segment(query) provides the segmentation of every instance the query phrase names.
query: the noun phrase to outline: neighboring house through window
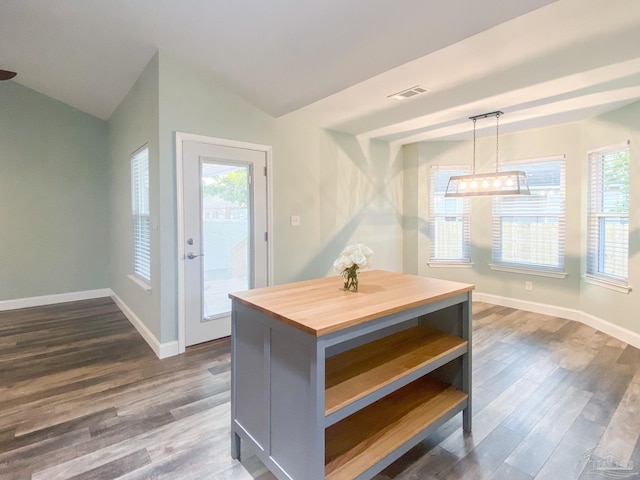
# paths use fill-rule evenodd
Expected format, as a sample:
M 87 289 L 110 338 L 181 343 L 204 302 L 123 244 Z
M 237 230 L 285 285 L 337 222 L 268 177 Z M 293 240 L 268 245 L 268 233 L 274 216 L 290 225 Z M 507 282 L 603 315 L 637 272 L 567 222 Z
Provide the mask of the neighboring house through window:
M 628 285 L 629 217 L 629 147 L 627 142 L 589 152 L 589 193 L 587 219 L 588 223 L 587 270 L 587 278 L 624 287 Z
M 150 221 L 149 198 L 149 161 L 148 148 L 146 145 L 134 153 L 131 159 L 131 178 L 132 212 L 133 236 L 133 272 L 135 277 L 145 283 L 150 283 L 151 278 L 150 265 Z
M 431 166 L 430 235 L 431 244 L 430 261 L 431 266 L 439 264 L 470 264 L 470 213 L 469 200 L 465 198 L 444 198 L 449 179 L 451 176 L 468 174 L 470 169 L 464 166 Z
M 499 270 L 522 270 L 543 275 L 564 276 L 565 236 L 565 156 L 554 156 L 542 158 L 500 163 L 498 169 L 502 171 L 517 170 L 524 171 L 527 177 L 531 195 L 493 197 L 492 268 Z

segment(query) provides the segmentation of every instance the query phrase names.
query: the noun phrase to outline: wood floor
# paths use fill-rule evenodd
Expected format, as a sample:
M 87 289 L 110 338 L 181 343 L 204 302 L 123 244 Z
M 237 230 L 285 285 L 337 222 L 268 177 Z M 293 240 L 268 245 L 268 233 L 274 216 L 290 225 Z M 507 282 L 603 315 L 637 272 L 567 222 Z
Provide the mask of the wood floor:
M 79 479 L 209 479 L 270 480 L 274 478 L 249 451 L 242 451 L 242 463 L 231 460 L 229 448 L 229 340 L 223 340 L 191 348 L 183 355 L 160 361 L 109 298 L 0 313 L 0 479 Z M 620 467 L 616 478 L 640 478 L 640 351 L 591 328 L 571 321 L 475 302 L 473 350 L 473 434 L 463 434 L 460 415 L 378 475 L 375 479 L 549 479 L 558 480 L 606 478 L 614 462 Z M 609 471 L 591 472 L 597 465 L 607 467 Z M 610 456 L 608 465 L 597 463 Z

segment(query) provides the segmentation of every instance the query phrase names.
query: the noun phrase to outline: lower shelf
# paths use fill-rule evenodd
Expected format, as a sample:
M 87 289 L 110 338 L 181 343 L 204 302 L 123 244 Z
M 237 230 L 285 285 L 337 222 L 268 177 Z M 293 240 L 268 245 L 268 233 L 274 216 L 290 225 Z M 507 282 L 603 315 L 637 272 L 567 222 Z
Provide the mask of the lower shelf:
M 325 429 L 325 475 L 327 479 L 353 479 L 384 458 L 447 413 L 463 404 L 467 398 L 467 394 L 449 385 L 428 377 L 423 377 L 333 425 Z

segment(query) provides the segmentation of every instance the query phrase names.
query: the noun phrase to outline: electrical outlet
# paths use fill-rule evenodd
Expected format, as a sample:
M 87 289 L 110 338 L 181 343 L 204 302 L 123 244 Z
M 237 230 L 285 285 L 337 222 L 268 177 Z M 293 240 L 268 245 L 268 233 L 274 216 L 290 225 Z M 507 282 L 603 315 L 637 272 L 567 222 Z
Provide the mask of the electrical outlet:
M 290 225 L 293 226 L 300 226 L 301 219 L 299 215 L 291 215 L 290 218 Z
M 534 290 L 533 289 L 533 282 L 531 281 L 525 281 L 525 290 L 530 291 Z

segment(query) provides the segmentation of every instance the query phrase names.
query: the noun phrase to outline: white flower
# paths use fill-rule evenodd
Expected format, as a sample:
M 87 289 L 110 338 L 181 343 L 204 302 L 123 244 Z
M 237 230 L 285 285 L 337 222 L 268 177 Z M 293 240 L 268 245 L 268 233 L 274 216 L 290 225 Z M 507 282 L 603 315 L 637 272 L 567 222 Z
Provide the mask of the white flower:
M 366 257 L 361 253 L 355 253 L 352 255 L 353 263 L 357 264 L 360 266 L 366 265 L 367 261 Z
M 342 255 L 334 262 L 333 266 L 335 271 L 340 272 L 344 271 L 345 269 L 349 268 L 354 265 L 353 264 L 354 262 L 348 257 L 344 255 Z
M 373 253 L 373 251 L 364 244 L 354 244 L 346 247 L 341 253 L 337 260 L 333 264 L 334 271 L 342 272 L 346 269 L 356 265 L 361 268 L 365 268 L 370 267 L 370 258 Z

